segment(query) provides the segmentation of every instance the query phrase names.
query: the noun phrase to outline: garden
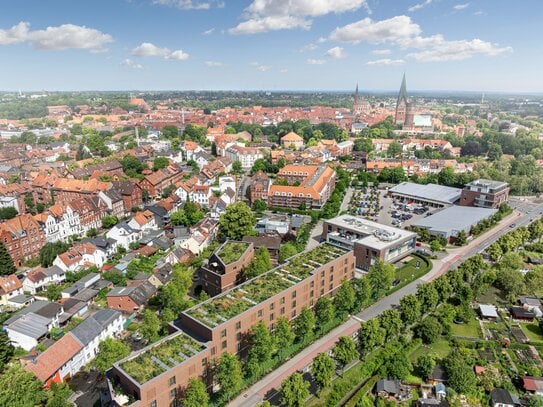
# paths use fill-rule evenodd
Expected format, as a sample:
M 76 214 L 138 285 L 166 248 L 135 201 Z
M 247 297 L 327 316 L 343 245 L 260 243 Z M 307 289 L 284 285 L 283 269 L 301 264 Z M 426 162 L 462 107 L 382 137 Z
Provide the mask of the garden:
M 217 256 L 227 265 L 232 263 L 238 261 L 248 248 L 249 244 L 242 242 L 233 242 L 229 241 L 222 246 L 217 253 Z

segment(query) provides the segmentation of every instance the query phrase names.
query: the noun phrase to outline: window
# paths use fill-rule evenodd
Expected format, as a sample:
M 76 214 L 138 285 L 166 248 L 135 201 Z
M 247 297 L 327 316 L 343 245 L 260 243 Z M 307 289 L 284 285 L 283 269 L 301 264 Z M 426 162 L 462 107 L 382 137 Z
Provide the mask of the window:
M 169 378 L 169 386 L 175 385 L 176 383 L 176 378 L 177 377 L 173 376 Z
M 238 321 L 236 324 L 236 330 L 242 329 L 241 328 L 241 321 Z
M 156 400 L 155 400 L 151 401 L 151 402 L 149 406 L 152 407 L 157 407 L 157 403 Z
M 314 291 L 312 291 L 314 290 L 310 291 L 310 297 L 313 297 L 314 295 Z
M 296 291 L 293 291 L 292 294 L 292 298 L 296 298 Z
M 291 314 L 291 317 L 294 318 L 296 317 L 296 310 L 293 310 Z
M 271 303 L 269 307 L 270 310 L 274 310 L 274 303 Z
M 217 348 L 213 347 L 211 349 L 211 354 L 212 356 L 216 354 L 216 349 Z
M 330 273 L 333 273 L 334 272 L 334 268 L 332 265 L 330 268 Z
M 285 302 L 285 297 L 282 297 L 280 301 L 280 304 L 284 304 Z
M 333 281 L 334 277 L 331 273 L 329 280 L 331 283 Z
M 321 281 L 321 286 L 324 286 L 325 285 L 325 281 L 323 278 Z
M 323 278 L 325 275 L 325 271 L 323 271 L 325 270 L 321 271 L 321 277 Z
M 295 308 L 296 306 L 296 300 L 295 300 L 293 301 L 292 302 L 292 307 L 290 308 Z
M 262 310 L 258 310 L 258 314 L 257 312 L 258 317 L 262 317 L 263 313 Z
M 207 366 L 207 358 L 203 358 L 202 361 L 202 366 L 205 367 Z
M 227 333 L 226 329 L 225 329 L 221 331 L 221 338 L 222 338 L 226 337 Z
M 285 313 L 285 308 L 283 307 L 281 307 L 280 312 L 281 315 L 284 315 Z
M 227 346 L 227 341 L 223 341 L 221 345 L 221 349 L 225 349 Z
M 332 290 L 333 288 L 333 283 L 330 283 L 329 288 L 329 290 Z
M 177 396 L 177 388 L 176 390 L 175 388 L 170 390 L 170 397 L 171 399 L 175 399 Z
M 314 281 L 311 281 L 310 283 L 310 287 L 313 288 L 314 286 Z
M 236 338 L 239 342 L 242 338 L 242 335 L 239 331 L 236 335 Z

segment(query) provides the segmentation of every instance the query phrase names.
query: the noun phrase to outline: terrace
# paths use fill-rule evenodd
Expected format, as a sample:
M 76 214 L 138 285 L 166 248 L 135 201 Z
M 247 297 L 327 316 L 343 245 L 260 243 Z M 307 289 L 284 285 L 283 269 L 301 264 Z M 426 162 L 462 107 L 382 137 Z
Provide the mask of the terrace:
M 225 265 L 231 264 L 232 263 L 238 261 L 248 248 L 249 244 L 244 242 L 226 242 L 220 249 L 217 253 L 217 256 L 223 261 Z
M 131 377 L 136 381 L 141 384 L 145 383 L 183 362 L 203 350 L 205 346 L 183 333 L 180 334 L 170 339 L 167 339 L 144 350 L 139 354 L 119 364 L 120 367 Z
M 327 244 L 323 244 L 308 252 L 305 252 L 293 257 L 285 263 L 253 279 L 248 281 L 233 289 L 196 306 L 186 311 L 186 314 L 212 328 L 244 312 L 265 300 L 300 282 L 312 274 L 314 270 L 348 252 L 338 247 Z

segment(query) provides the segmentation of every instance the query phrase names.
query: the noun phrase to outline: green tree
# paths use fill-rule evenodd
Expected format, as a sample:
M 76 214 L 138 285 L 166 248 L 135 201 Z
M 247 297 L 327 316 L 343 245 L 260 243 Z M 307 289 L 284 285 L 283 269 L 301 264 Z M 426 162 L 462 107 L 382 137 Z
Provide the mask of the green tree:
M 400 331 L 402 326 L 402 320 L 399 312 L 395 309 L 388 309 L 383 312 L 379 317 L 379 322 L 382 328 L 385 329 L 386 335 L 386 340 L 389 340 L 396 336 Z
M 5 208 L 0 208 L 0 219 L 4 220 L 5 219 L 11 219 L 18 215 L 18 211 L 15 208 L 11 207 L 3 207 Z
M 159 333 L 161 329 L 161 322 L 155 312 L 150 309 L 145 309 L 143 313 L 143 320 L 140 327 L 140 331 L 143 337 L 151 342 L 155 342 L 159 337 Z
M 62 287 L 58 285 L 54 284 L 52 284 L 47 287 L 46 291 L 46 295 L 49 301 L 56 301 L 60 299 L 61 297 Z
M 294 243 L 290 242 L 285 242 L 287 243 L 281 244 L 279 251 L 279 262 L 283 263 L 284 262 L 289 258 L 297 254 L 299 252 L 298 251 Z
M 164 157 L 156 157 L 153 162 L 153 170 L 156 171 L 160 170 L 161 169 L 166 168 L 168 167 L 170 163 L 168 158 Z
M 237 160 L 232 163 L 232 168 L 233 172 L 238 173 L 242 172 L 243 168 L 241 162 L 238 160 Z
M 0 275 L 7 275 L 12 274 L 16 272 L 16 268 L 12 259 L 9 253 L 6 248 L 2 242 L 0 242 Z
M 129 177 L 137 177 L 145 168 L 144 164 L 137 158 L 135 156 L 127 154 L 120 161 L 123 168 L 124 173 Z
M 276 323 L 276 327 L 273 334 L 273 338 L 276 346 L 278 350 L 279 356 L 282 356 L 285 350 L 290 347 L 293 343 L 295 338 L 295 333 L 291 329 L 290 325 L 288 321 L 285 317 L 279 317 Z
M 328 354 L 324 353 L 319 353 L 314 359 L 311 368 L 311 374 L 316 383 L 321 391 L 324 388 L 329 386 L 332 378 L 335 372 L 335 368 L 336 366 L 334 361 Z
M 441 333 L 442 329 L 441 325 L 435 317 L 429 316 L 414 328 L 414 332 L 415 336 L 421 339 L 425 344 L 430 344 L 436 341 L 439 337 Z
M 406 325 L 411 325 L 416 322 L 417 322 L 421 315 L 421 304 L 416 295 L 410 294 L 403 297 L 400 301 L 399 307 L 402 319 Z
M 356 343 L 351 337 L 347 336 L 341 336 L 338 341 L 332 350 L 335 359 L 343 368 L 354 360 L 360 356 L 356 348 Z
M 356 296 L 355 291 L 351 282 L 347 280 L 344 280 L 334 296 L 334 305 L 336 313 L 340 318 L 344 318 L 353 308 L 355 304 Z
M 410 373 L 412 369 L 412 365 L 404 350 L 400 350 L 391 356 L 384 365 L 384 369 L 387 377 L 390 377 L 396 379 L 405 380 Z
M 431 310 L 435 308 L 439 301 L 439 295 L 433 283 L 429 283 L 431 284 L 426 284 L 418 286 L 417 291 L 417 296 L 422 306 L 422 309 L 426 311 Z
M 253 202 L 253 209 L 258 212 L 262 212 L 266 210 L 267 209 L 267 205 L 266 202 L 260 199 L 258 199 Z
M 209 403 L 209 395 L 204 384 L 201 379 L 193 377 L 189 381 L 188 385 L 186 388 L 182 403 L 183 407 L 207 407 Z
M 222 354 L 215 371 L 215 377 L 221 388 L 221 392 L 227 396 L 228 400 L 234 395 L 238 393 L 242 386 L 243 382 L 243 375 L 240 361 L 236 356 L 228 352 Z
M 39 257 L 41 266 L 46 268 L 51 266 L 57 255 L 65 252 L 69 249 L 69 245 L 66 243 L 61 241 L 53 242 L 48 242 L 40 249 L 40 253 Z
M 109 229 L 116 225 L 119 221 L 120 220 L 116 217 L 118 216 L 111 215 L 107 215 L 103 217 L 101 221 L 102 225 L 103 228 L 108 229 Z
M 220 232 L 222 236 L 235 240 L 241 240 L 244 236 L 252 234 L 255 223 L 256 225 L 256 220 L 250 208 L 243 202 L 237 202 L 227 207 L 225 213 L 222 214 L 219 220 Z
M 0 371 L 4 370 L 4 367 L 10 360 L 14 353 L 14 348 L 11 344 L 11 342 L 7 335 L 4 332 L 0 331 Z
M 379 259 L 377 259 L 374 264 L 370 268 L 368 272 L 367 277 L 370 283 L 373 288 L 374 300 L 380 297 L 389 290 L 391 286 L 394 279 L 395 270 L 394 266 Z
M 164 126 L 162 129 L 162 136 L 163 136 L 168 139 L 171 139 L 179 137 L 179 130 L 177 126 L 169 125 L 171 126 Z
M 109 370 L 114 363 L 126 357 L 130 354 L 131 350 L 130 346 L 122 341 L 110 337 L 99 343 L 98 353 L 92 364 L 97 368 L 100 373 L 105 374 L 107 370 Z
M 373 318 L 362 324 L 358 334 L 359 345 L 362 352 L 367 353 L 374 349 L 375 347 L 380 346 L 384 343 L 386 335 L 386 331 L 381 327 L 378 318 Z
M 171 281 L 162 287 L 159 298 L 162 305 L 164 307 L 170 308 L 174 313 L 178 314 L 187 309 L 190 304 L 188 297 L 188 293 L 193 281 L 193 272 L 185 266 L 177 265 L 174 269 Z
M 445 361 L 445 366 L 448 376 L 449 386 L 458 393 L 469 395 L 474 393 L 476 390 L 476 378 L 472 366 L 466 362 L 466 359 L 459 352 L 452 352 Z
M 315 316 L 311 310 L 305 307 L 301 311 L 299 316 L 294 320 L 294 331 L 297 337 L 302 343 L 312 336 L 315 325 Z
M 266 325 L 261 321 L 260 321 L 251 328 L 250 347 L 248 354 L 247 367 L 251 375 L 257 374 L 260 370 L 263 364 L 266 364 L 271 358 L 274 351 L 275 344 L 272 336 Z
M 467 238 L 466 234 L 464 230 L 461 230 L 458 234 L 455 243 L 458 246 L 462 246 L 466 244 L 467 242 Z
M 245 277 L 248 279 L 255 277 L 273 268 L 273 265 L 270 258 L 268 250 L 264 247 L 257 248 L 257 250 L 253 259 L 247 268 L 244 272 Z
M 513 301 L 525 290 L 525 286 L 523 277 L 519 270 L 511 269 L 502 269 L 497 272 L 496 277 L 495 285 L 500 289 L 509 301 Z
M 399 156 L 402 153 L 403 149 L 402 145 L 397 141 L 393 141 L 393 142 L 389 144 L 389 146 L 387 150 L 387 156 L 394 158 Z
M 448 186 L 452 186 L 456 185 L 456 178 L 457 178 L 453 168 L 450 166 L 445 166 L 438 174 L 438 184 Z
M 69 398 L 73 392 L 69 386 L 65 383 L 58 384 L 52 382 L 50 390 L 47 394 L 48 398 L 45 407 L 72 407 L 74 404 L 68 401 Z
M 335 309 L 333 304 L 331 300 L 327 297 L 320 297 L 317 301 L 315 305 L 314 310 L 316 318 L 316 323 L 317 327 L 322 330 L 326 325 L 332 321 L 334 317 Z
M 424 355 L 419 356 L 416 363 L 416 367 L 419 374 L 425 381 L 433 371 L 435 367 L 435 360 L 431 355 L 427 354 L 422 354 Z
M 261 171 L 266 172 L 268 167 L 268 163 L 266 159 L 261 158 L 261 159 L 256 159 L 250 172 L 252 174 L 250 175 L 257 173 L 255 172 Z
M 433 239 L 430 243 L 430 245 L 429 246 L 433 253 L 434 252 L 438 252 L 442 250 L 442 246 L 439 240 L 437 239 Z
M 372 288 L 370 282 L 368 278 L 358 278 L 353 280 L 352 279 L 355 290 L 356 296 L 355 305 L 355 309 L 359 310 L 366 306 L 370 303 L 372 296 Z
M 33 374 L 23 369 L 19 363 L 15 363 L 7 366 L 0 376 L 0 406 L 10 406 L 33 407 L 41 404 L 47 400 L 47 394 L 42 383 L 36 379 Z
M 309 397 L 309 382 L 306 381 L 301 374 L 296 372 L 283 381 L 281 385 L 281 389 L 282 397 L 281 402 L 285 405 L 289 407 L 301 407 L 305 404 L 305 400 Z

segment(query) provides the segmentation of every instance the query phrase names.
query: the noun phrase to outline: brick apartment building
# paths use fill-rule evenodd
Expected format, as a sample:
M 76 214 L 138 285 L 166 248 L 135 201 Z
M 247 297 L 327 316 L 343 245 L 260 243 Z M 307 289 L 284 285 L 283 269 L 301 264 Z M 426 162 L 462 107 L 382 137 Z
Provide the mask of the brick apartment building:
M 120 194 L 123 200 L 124 210 L 126 214 L 130 213 L 132 209 L 136 207 L 141 208 L 143 204 L 142 190 L 140 186 L 136 183 L 132 181 L 112 181 L 113 186 L 112 188 Z
M 28 214 L 19 215 L 12 219 L 6 220 L 0 224 L 0 238 L 13 260 L 16 267 L 21 267 L 25 261 L 39 257 L 40 249 L 46 244 L 46 236 L 44 231 L 38 222 L 32 215 Z
M 249 186 L 249 198 L 251 203 L 253 203 L 257 200 L 262 200 L 267 203 L 268 199 L 268 193 L 270 186 L 271 182 L 268 175 L 261 171 L 257 171 L 251 178 L 251 182 Z
M 207 265 L 202 267 L 199 274 L 203 289 L 211 296 L 217 295 L 234 287 L 241 282 L 242 272 L 246 267 L 248 267 L 254 256 L 254 249 L 252 243 L 245 242 L 227 241 L 216 250 L 210 257 Z
M 75 200 L 97 196 L 100 191 L 104 192 L 110 189 L 112 185 L 110 182 L 103 182 L 96 179 L 86 180 L 80 180 L 63 178 L 59 178 L 53 185 L 51 190 L 55 203 L 61 205 L 66 205 Z
M 413 252 L 416 246 L 417 233 L 384 225 L 361 218 L 349 215 L 343 215 L 338 217 L 324 221 L 322 238 L 331 244 L 348 249 L 353 249 L 357 267 L 367 271 L 375 262 L 377 258 L 390 263 L 395 263 Z
M 304 202 L 307 209 L 321 209 L 334 190 L 336 178 L 336 173 L 332 168 L 326 165 L 315 166 L 303 165 L 287 165 L 280 170 L 277 175 L 277 179 L 285 180 L 288 185 L 281 185 L 277 182 L 270 187 L 268 194 L 268 205 L 272 207 L 276 207 L 299 208 Z
M 184 174 L 181 169 L 171 164 L 170 166 L 147 175 L 139 184 L 142 190 L 146 190 L 151 197 L 156 197 L 161 195 L 165 189 L 173 185 L 182 180 Z
M 277 319 L 282 316 L 290 320 L 296 317 L 304 307 L 311 308 L 320 297 L 333 294 L 345 279 L 353 278 L 355 271 L 355 261 L 353 252 L 326 243 L 308 252 L 301 253 L 280 266 L 183 312 L 175 326 L 179 331 L 160 341 L 114 364 L 108 375 L 112 396 L 118 404 L 128 403 L 128 395 L 136 400 L 131 407 L 169 407 L 192 377 L 202 377 L 211 388 L 212 382 L 210 371 L 213 362 L 225 352 L 243 355 L 246 347 L 246 337 L 252 326 L 261 321 L 272 330 Z M 141 369 L 142 365 L 152 369 Z M 124 394 L 118 394 L 119 387 Z
M 473 206 L 492 209 L 498 209 L 502 203 L 506 203 L 508 200 L 510 188 L 506 182 L 496 181 L 484 179 L 478 179 L 466 184 L 465 188 L 462 190 L 459 204 L 462 206 Z

